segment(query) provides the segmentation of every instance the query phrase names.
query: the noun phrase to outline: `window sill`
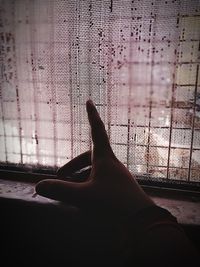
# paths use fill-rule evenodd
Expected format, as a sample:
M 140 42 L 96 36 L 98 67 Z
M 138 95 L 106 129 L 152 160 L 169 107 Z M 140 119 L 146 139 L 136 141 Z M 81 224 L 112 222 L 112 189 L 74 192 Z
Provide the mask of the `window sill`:
M 106 254 L 110 246 L 110 236 L 112 237 L 112 229 L 104 227 L 100 229 L 96 225 L 94 217 L 91 225 L 91 219 L 90 219 L 81 217 L 78 209 L 72 206 L 65 205 L 57 201 L 42 197 L 35 193 L 35 183 L 31 182 L 10 180 L 7 175 L 1 175 L 0 184 L 0 207 L 2 212 L 1 229 L 4 229 L 5 235 L 2 242 L 4 246 L 2 254 L 8 262 L 8 266 L 14 265 L 27 266 L 27 261 L 31 260 L 32 266 L 38 265 L 38 261 L 42 264 L 38 266 L 58 266 L 58 260 L 61 266 L 70 266 L 71 262 L 77 267 L 81 258 L 81 265 L 83 260 L 90 259 L 92 254 L 96 258 L 102 257 L 102 253 Z M 189 238 L 195 245 L 200 250 L 200 197 L 196 195 L 195 196 L 182 194 L 167 190 L 161 190 L 154 188 L 147 188 L 143 188 L 158 205 L 170 211 L 177 219 L 182 226 Z M 9 256 L 11 251 L 18 255 L 13 258 Z M 37 182 L 46 176 L 38 176 Z M 107 223 L 104 217 L 102 222 Z
M 178 222 L 184 225 L 195 225 L 200 226 L 200 195 L 196 194 L 194 195 L 190 194 L 190 195 L 183 193 L 170 190 L 163 190 L 158 188 L 152 187 L 144 187 L 143 188 L 150 196 L 156 204 L 168 210 L 177 218 Z M 18 200 L 25 201 L 30 203 L 54 205 L 60 205 L 59 201 L 56 201 L 40 196 L 35 193 L 35 183 L 32 182 L 18 181 L 8 179 L 7 175 L 4 176 L 7 178 L 1 177 L 0 182 L 0 198 Z M 45 178 L 45 174 L 38 177 L 38 181 Z M 52 176 L 52 178 L 56 176 Z M 69 207 L 70 209 L 73 207 Z

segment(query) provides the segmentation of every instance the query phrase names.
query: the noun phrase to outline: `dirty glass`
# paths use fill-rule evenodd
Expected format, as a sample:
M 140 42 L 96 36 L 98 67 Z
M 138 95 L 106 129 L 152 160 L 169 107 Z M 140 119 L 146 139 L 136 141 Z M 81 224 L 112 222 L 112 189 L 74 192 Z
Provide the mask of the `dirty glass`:
M 52 0 L 0 0 L 0 60 L 1 64 L 0 97 L 1 101 L 0 118 L 0 164 L 14 164 L 22 166 L 58 167 L 91 147 L 91 140 L 85 106 L 86 100 L 90 98 L 94 101 L 106 126 L 112 147 L 117 156 L 131 172 L 147 177 L 192 181 L 200 181 L 200 77 L 199 73 L 200 51 L 200 2 L 196 0 L 165 1 L 161 0 L 122 0 L 104 1 L 80 0 L 74 1 Z

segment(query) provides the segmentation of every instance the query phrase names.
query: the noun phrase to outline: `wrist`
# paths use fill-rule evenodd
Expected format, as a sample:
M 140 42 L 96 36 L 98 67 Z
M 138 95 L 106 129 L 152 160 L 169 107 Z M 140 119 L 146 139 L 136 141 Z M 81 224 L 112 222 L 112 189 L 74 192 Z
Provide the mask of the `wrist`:
M 184 231 L 182 229 L 177 222 L 176 218 L 168 211 L 154 204 L 153 204 L 136 211 L 125 218 L 122 219 L 118 225 L 119 232 L 120 232 L 122 244 L 120 245 L 125 248 L 130 247 L 137 247 L 138 243 L 141 242 L 145 241 L 145 237 L 147 233 L 154 229 L 156 229 L 160 227 L 161 226 L 165 226 L 169 225 L 179 229 L 180 231 Z

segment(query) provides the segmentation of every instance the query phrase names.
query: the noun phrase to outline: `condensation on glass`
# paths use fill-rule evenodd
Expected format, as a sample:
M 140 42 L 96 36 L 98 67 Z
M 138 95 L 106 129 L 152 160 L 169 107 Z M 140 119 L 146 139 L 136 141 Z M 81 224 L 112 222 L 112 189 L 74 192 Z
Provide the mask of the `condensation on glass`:
M 16 163 L 25 166 L 44 166 L 55 167 L 60 166 L 91 147 L 91 140 L 85 106 L 86 100 L 90 98 L 94 101 L 106 126 L 113 149 L 117 156 L 132 172 L 150 177 L 194 181 L 200 181 L 200 77 L 199 73 L 200 51 L 200 2 L 196 0 L 182 0 L 176 1 L 150 0 L 76 1 L 51 0 L 11 1 L 2 0 L 0 8 L 0 53 L 1 68 L 0 95 L 1 99 L 0 122 L 0 160 L 2 164 Z

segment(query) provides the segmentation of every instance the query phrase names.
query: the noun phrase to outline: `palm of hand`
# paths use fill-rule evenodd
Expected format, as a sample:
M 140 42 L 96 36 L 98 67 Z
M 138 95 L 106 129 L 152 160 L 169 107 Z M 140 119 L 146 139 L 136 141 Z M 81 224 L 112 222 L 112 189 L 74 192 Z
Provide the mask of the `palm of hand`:
M 127 169 L 115 156 L 110 146 L 103 122 L 102 122 L 96 109 L 91 101 L 87 101 L 87 108 L 88 116 L 91 127 L 92 136 L 94 147 L 92 156 L 90 151 L 83 153 L 59 169 L 58 174 L 58 178 L 61 180 L 44 180 L 36 185 L 36 190 L 38 194 L 75 205 L 81 208 L 86 208 L 92 210 L 96 209 L 100 212 L 110 213 L 113 215 L 126 216 L 142 208 L 153 204 L 153 203 L 142 190 L 134 178 Z M 83 183 L 78 183 L 71 181 L 65 181 L 64 179 L 82 168 L 89 166 L 89 165 L 93 165 L 89 177 Z

